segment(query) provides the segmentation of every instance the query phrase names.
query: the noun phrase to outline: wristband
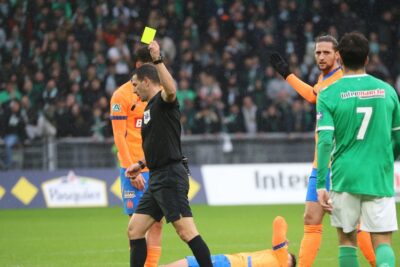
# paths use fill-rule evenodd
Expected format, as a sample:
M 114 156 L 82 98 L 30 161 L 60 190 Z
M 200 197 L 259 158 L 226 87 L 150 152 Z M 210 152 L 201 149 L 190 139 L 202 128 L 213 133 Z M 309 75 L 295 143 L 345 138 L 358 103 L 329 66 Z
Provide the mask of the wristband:
M 146 166 L 144 162 L 139 160 L 137 163 L 138 163 L 141 169 L 144 169 Z
M 156 65 L 162 63 L 163 63 L 163 61 L 164 57 L 160 55 L 157 59 L 153 61 L 153 64 Z

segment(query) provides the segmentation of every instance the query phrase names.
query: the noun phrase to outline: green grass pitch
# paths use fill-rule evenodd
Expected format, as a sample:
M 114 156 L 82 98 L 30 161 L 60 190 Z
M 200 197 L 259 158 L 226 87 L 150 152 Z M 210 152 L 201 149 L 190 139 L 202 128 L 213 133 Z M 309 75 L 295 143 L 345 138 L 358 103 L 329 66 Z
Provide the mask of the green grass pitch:
M 121 208 L 65 209 L 9 210 L 0 210 L 0 267 L 76 267 L 129 266 L 129 259 L 128 242 L 126 237 L 127 217 L 123 215 Z M 302 220 L 304 205 L 236 206 L 214 207 L 199 205 L 192 206 L 198 228 L 213 253 L 231 253 L 235 252 L 259 250 L 271 247 L 271 224 L 273 219 L 277 214 L 285 217 L 289 225 L 288 237 L 290 250 L 297 255 L 303 231 Z M 324 266 L 322 267 L 338 266 L 337 255 L 338 251 L 336 232 L 329 224 L 329 219 L 327 215 L 324 222 L 323 243 L 314 266 Z M 179 239 L 171 225 L 165 225 L 163 237 L 163 249 L 161 263 L 167 263 L 191 254 L 189 248 Z M 400 267 L 400 234 L 396 232 L 393 239 L 393 247 L 398 259 L 396 264 Z M 362 255 L 358 254 L 361 266 L 368 266 Z M 397 205 L 398 219 L 400 212 L 400 205 Z

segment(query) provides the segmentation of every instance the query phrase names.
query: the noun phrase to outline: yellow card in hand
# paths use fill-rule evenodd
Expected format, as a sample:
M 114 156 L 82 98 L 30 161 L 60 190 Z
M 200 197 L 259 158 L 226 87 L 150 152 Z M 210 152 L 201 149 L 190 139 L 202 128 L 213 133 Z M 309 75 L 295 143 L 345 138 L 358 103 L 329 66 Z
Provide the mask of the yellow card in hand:
M 145 27 L 143 34 L 141 38 L 141 42 L 142 42 L 146 44 L 150 44 L 150 42 L 152 42 L 154 38 L 156 33 L 156 29 L 154 29 L 149 27 Z

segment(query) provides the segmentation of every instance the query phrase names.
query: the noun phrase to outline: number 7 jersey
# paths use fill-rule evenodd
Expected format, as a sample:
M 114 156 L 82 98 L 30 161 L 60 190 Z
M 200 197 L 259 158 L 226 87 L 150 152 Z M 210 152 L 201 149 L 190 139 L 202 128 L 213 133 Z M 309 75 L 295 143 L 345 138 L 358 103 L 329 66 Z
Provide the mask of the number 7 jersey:
M 365 74 L 344 76 L 320 93 L 317 102 L 317 131 L 334 131 L 334 148 L 332 156 L 332 191 L 347 192 L 355 194 L 365 194 L 375 196 L 388 197 L 394 195 L 393 179 L 394 175 L 393 165 L 394 161 L 392 141 L 392 131 L 400 131 L 400 110 L 398 97 L 394 89 L 388 84 L 372 76 Z

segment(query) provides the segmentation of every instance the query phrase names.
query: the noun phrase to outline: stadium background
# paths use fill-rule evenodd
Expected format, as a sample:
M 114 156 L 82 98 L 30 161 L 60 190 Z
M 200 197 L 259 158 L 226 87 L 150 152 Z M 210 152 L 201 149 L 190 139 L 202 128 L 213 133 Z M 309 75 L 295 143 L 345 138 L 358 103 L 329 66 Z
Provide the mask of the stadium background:
M 206 237 L 213 252 L 232 252 L 269 248 L 270 223 L 275 215 L 283 215 L 289 220 L 291 248 L 296 253 L 301 239 L 304 187 L 313 152 L 314 107 L 303 100 L 269 67 L 268 56 L 275 49 L 286 56 L 294 73 L 312 85 L 319 75 L 313 61 L 313 39 L 321 33 L 328 33 L 338 38 L 348 30 L 359 30 L 369 38 L 371 54 L 367 71 L 385 80 L 400 91 L 400 5 L 398 1 L 357 0 L 341 1 L 304 0 L 300 1 L 245 0 L 241 1 L 206 0 L 198 1 L 137 0 L 95 1 L 1 0 L 0 5 L 0 209 L 0 241 L 0 266 L 125 266 L 128 261 L 125 236 L 126 219 L 119 208 L 117 177 L 118 173 L 109 118 L 109 98 L 116 87 L 128 79 L 135 63 L 134 52 L 140 44 L 139 40 L 145 25 L 154 27 L 166 57 L 166 61 L 178 84 L 178 98 L 182 106 L 183 150 L 190 159 L 193 172 L 192 186 L 195 190 L 192 201 L 200 229 Z M 315 266 L 336 266 L 336 235 L 326 218 L 326 234 Z M 164 242 L 163 263 L 189 254 L 167 226 Z M 16 139 L 10 164 L 5 161 L 6 143 Z M 114 206 L 109 208 L 63 209 L 36 209 L 47 207 L 68 207 L 73 206 Z M 400 239 L 397 233 L 394 238 L 394 252 L 400 251 Z M 399 195 L 400 175 L 396 175 L 396 184 Z M 213 166 L 208 164 L 236 164 Z M 244 204 L 243 206 L 218 206 Z M 211 192 L 208 188 L 219 188 Z

